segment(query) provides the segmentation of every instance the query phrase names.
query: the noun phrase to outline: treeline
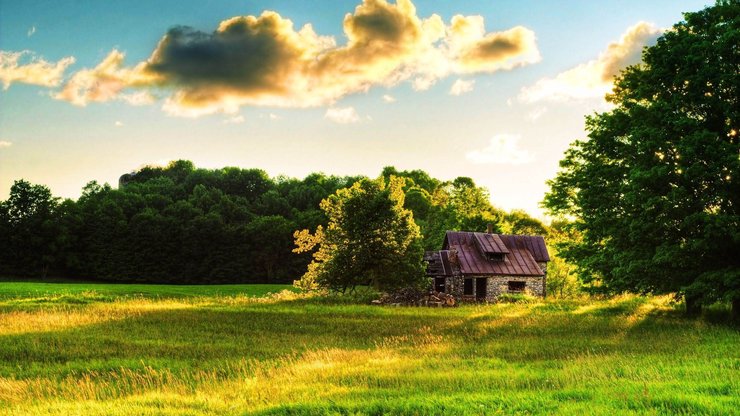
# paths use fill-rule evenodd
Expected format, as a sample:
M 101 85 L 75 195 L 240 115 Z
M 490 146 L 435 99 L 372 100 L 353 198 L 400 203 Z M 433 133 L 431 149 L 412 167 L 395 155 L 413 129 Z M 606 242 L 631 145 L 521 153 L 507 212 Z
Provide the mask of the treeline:
M 231 283 L 290 282 L 302 275 L 310 261 L 310 253 L 294 254 L 294 231 L 325 225 L 328 220 L 319 208 L 321 200 L 363 178 L 359 176 L 338 177 L 315 173 L 301 180 L 281 176 L 272 178 L 260 169 L 227 168 L 211 170 L 195 168 L 190 161 L 171 162 L 167 167 L 146 167 L 121 177 L 118 189 L 92 182 L 88 183 L 77 201 L 54 198 L 48 188 L 21 180 L 14 182 L 8 200 L 0 202 L 0 274 L 7 276 L 53 276 L 120 281 L 186 283 Z M 445 230 L 483 230 L 491 223 L 498 232 L 548 234 L 548 228 L 522 211 L 506 212 L 491 206 L 487 191 L 468 178 L 460 177 L 452 181 L 440 181 L 419 170 L 401 171 L 389 166 L 382 171 L 383 177 L 395 176 L 405 178 L 405 202 L 421 229 L 426 249 L 440 248 Z

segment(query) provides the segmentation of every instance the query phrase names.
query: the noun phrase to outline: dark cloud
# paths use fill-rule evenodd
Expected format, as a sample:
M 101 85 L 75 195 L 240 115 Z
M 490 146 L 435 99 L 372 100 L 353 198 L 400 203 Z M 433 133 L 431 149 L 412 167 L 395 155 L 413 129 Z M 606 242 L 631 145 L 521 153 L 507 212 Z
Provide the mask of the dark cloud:
M 223 21 L 216 30 L 210 33 L 187 27 L 174 27 L 165 34 L 147 61 L 130 68 L 122 67 L 123 54 L 115 51 L 95 68 L 79 71 L 56 97 L 82 105 L 90 101 L 102 101 L 117 98 L 125 88 L 156 89 L 167 94 L 164 109 L 173 114 L 194 116 L 216 112 L 233 112 L 243 105 L 263 105 L 296 107 L 326 105 L 347 94 L 366 90 L 375 85 L 391 85 L 414 77 L 415 85 L 431 86 L 438 79 L 453 73 L 488 72 L 536 61 L 539 57 L 532 32 L 524 28 L 515 28 L 505 32 L 485 34 L 482 18 L 457 16 L 448 28 L 437 14 L 421 20 L 410 0 L 398 0 L 395 4 L 382 0 L 364 0 L 352 13 L 345 16 L 343 26 L 348 42 L 338 47 L 334 38 L 318 36 L 309 24 L 296 31 L 291 21 L 270 10 L 259 16 L 240 16 Z

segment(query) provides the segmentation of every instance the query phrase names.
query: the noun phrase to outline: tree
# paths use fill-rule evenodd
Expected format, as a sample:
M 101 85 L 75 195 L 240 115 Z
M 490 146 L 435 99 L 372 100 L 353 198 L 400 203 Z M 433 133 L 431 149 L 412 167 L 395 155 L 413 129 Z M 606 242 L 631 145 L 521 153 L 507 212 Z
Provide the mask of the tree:
M 16 180 L 12 186 L 8 200 L 0 202 L 0 264 L 0 269 L 4 273 L 20 275 L 45 277 L 50 269 L 63 263 L 59 256 L 67 236 L 58 219 L 59 198 L 54 198 L 47 187 L 40 185 L 34 185 L 24 180 Z
M 643 53 L 643 64 L 629 67 L 616 78 L 614 92 L 606 98 L 615 106 L 613 110 L 587 117 L 588 140 L 573 143 L 560 164 L 561 170 L 551 182 L 543 204 L 553 214 L 574 218 L 582 239 L 562 247 L 561 254 L 577 264 L 581 278 L 587 283 L 599 283 L 604 290 L 613 292 L 674 293 L 684 296 L 688 311 L 696 311 L 699 305 L 721 300 L 731 300 L 735 315 L 740 307 L 740 280 L 738 276 L 740 245 L 740 206 L 738 120 L 740 76 L 740 1 L 730 0 L 720 2 L 699 12 L 685 14 L 685 21 L 677 24 Z
M 514 209 L 510 213 L 506 214 L 504 218 L 510 228 L 509 233 L 516 234 L 535 235 L 548 236 L 549 232 L 548 228 L 539 220 L 530 216 L 526 211 Z
M 370 285 L 379 290 L 388 290 L 408 286 L 422 287 L 427 283 L 424 276 L 423 253 L 419 228 L 414 222 L 412 212 L 404 207 L 404 178 L 391 177 L 387 183 L 382 177 L 376 180 L 360 180 L 350 187 L 340 190 L 322 201 L 321 207 L 329 219 L 327 228 L 319 227 L 313 235 L 307 230 L 298 231 L 294 234 L 297 247 L 294 251 L 300 253 L 318 248 L 313 255 L 314 259 L 299 283 L 303 287 L 321 286 L 336 291 L 354 290 L 357 285 Z
M 287 273 L 280 273 L 280 269 L 293 271 L 287 267 L 296 260 L 291 252 L 292 239 L 291 235 L 296 228 L 294 223 L 278 215 L 256 217 L 246 228 L 246 232 L 251 250 L 247 253 L 251 258 L 253 266 L 252 270 L 268 282 L 275 282 L 277 277 L 284 279 L 292 277 L 284 275 Z

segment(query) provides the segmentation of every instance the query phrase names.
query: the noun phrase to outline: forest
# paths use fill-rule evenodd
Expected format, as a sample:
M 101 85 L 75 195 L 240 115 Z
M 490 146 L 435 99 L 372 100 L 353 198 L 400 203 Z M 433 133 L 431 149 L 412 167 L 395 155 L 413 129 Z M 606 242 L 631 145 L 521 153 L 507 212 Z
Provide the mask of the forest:
M 122 176 L 118 188 L 92 181 L 88 183 L 77 200 L 55 198 L 47 187 L 20 180 L 15 182 L 6 201 L 0 203 L 0 275 L 23 277 L 60 277 L 135 282 L 172 283 L 289 283 L 302 275 L 311 259 L 311 253 L 294 253 L 294 231 L 314 230 L 328 221 L 320 206 L 322 200 L 363 178 L 359 176 L 329 176 L 316 172 L 302 179 L 269 176 L 262 170 L 231 167 L 212 170 L 196 168 L 191 161 L 177 160 L 164 167 L 147 166 Z M 549 234 L 550 228 L 523 211 L 506 212 L 490 204 L 488 191 L 466 176 L 443 182 L 420 170 L 402 171 L 386 166 L 379 175 L 387 180 L 393 176 L 404 179 L 405 207 L 412 211 L 414 220 L 420 228 L 425 249 L 439 248 L 446 230 L 484 230 L 491 223 L 497 233 Z

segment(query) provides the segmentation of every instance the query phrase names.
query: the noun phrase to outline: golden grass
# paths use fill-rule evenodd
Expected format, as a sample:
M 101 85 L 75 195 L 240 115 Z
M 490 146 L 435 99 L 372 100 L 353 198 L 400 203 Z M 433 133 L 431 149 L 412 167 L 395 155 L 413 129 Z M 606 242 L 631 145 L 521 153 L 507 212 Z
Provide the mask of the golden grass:
M 130 298 L 74 304 L 0 302 L 0 409 L 7 415 L 69 414 L 149 415 L 336 414 L 648 414 L 731 414 L 740 407 L 740 334 L 734 328 L 681 318 L 667 298 L 624 297 L 601 301 L 546 301 L 523 305 L 465 306 L 457 309 L 389 308 L 334 303 L 325 299 L 285 293 L 260 299 L 241 296 L 164 299 Z

